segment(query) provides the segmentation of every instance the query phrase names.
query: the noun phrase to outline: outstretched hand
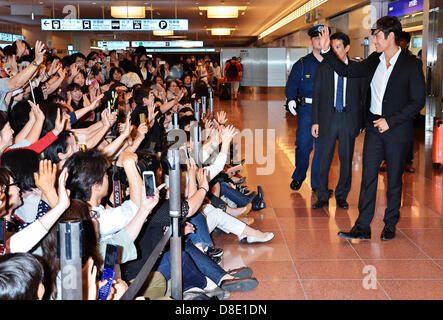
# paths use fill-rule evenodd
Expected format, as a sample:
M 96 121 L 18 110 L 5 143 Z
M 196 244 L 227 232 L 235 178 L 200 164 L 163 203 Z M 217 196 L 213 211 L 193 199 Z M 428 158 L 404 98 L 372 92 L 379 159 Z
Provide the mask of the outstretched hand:
M 70 197 L 70 191 L 66 189 L 66 183 L 68 176 L 68 169 L 64 168 L 60 175 L 58 179 L 58 199 L 57 206 L 61 206 L 61 209 L 66 210 L 70 205 L 70 200 L 69 195 Z
M 47 191 L 47 192 L 51 191 L 55 189 L 55 185 L 57 170 L 57 164 L 52 164 L 50 160 L 45 159 L 40 161 L 39 166 L 39 172 L 34 172 L 34 176 L 35 184 L 39 190 L 43 192 Z
M 57 116 L 55 121 L 55 125 L 53 131 L 54 135 L 58 136 L 65 128 L 67 121 L 69 121 L 70 117 L 66 114 L 62 114 L 62 112 L 60 108 L 57 111 Z
M 319 34 L 320 44 L 322 48 L 323 51 L 328 51 L 330 48 L 330 35 L 328 26 L 325 25 L 321 32 Z

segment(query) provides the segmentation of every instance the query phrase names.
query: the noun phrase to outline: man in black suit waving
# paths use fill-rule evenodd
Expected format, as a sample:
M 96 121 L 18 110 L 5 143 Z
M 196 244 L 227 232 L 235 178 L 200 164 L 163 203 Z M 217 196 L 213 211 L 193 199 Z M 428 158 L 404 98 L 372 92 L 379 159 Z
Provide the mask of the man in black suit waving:
M 346 200 L 351 187 L 352 173 L 352 160 L 354 151 L 355 139 L 359 134 L 363 124 L 362 99 L 363 87 L 361 78 L 346 78 L 338 75 L 330 65 L 324 60 L 317 70 L 315 76 L 312 111 L 312 135 L 318 139 L 319 154 L 318 175 L 318 200 L 313 206 L 314 210 L 328 205 L 329 194 L 328 187 L 328 177 L 331 163 L 335 150 L 336 140 L 339 141 L 338 150 L 340 162 L 340 177 L 335 192 L 337 206 L 347 210 L 349 206 Z M 332 49 L 340 60 L 346 64 L 356 63 L 349 60 L 347 54 L 350 49 L 350 39 L 346 34 L 339 32 L 331 36 Z
M 339 75 L 346 77 L 361 77 L 366 80 L 365 113 L 365 136 L 363 154 L 363 170 L 359 201 L 359 216 L 352 229 L 348 232 L 339 232 L 338 236 L 347 239 L 371 239 L 370 224 L 374 216 L 378 178 L 378 173 L 381 162 L 385 158 L 387 165 L 387 206 L 384 217 L 385 226 L 381 235 L 381 240 L 389 240 L 395 238 L 395 229 L 400 217 L 400 213 L 402 190 L 402 175 L 404 171 L 407 154 L 413 139 L 413 119 L 423 107 L 425 103 L 425 82 L 423 73 L 418 59 L 403 53 L 399 45 L 399 37 L 402 30 L 402 25 L 396 17 L 385 16 L 378 20 L 372 30 L 376 51 L 360 63 L 348 65 L 342 63 L 330 49 L 329 31 L 325 27 L 320 36 L 323 56 Z

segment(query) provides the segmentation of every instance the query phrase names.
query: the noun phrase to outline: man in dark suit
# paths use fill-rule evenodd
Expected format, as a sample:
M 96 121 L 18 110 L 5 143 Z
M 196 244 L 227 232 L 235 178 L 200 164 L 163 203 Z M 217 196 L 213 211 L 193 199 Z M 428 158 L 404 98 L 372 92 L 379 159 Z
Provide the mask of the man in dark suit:
M 387 207 L 385 211 L 384 220 L 385 225 L 381 235 L 381 240 L 389 240 L 395 238 L 395 229 L 400 217 L 400 213 L 402 190 L 402 176 L 405 166 L 407 154 L 413 139 L 413 119 L 423 107 L 425 103 L 425 81 L 419 60 L 404 53 L 399 46 L 399 37 L 402 30 L 402 25 L 396 17 L 385 16 L 378 20 L 372 30 L 376 51 L 360 63 L 348 65 L 341 62 L 330 48 L 329 31 L 325 27 L 320 36 L 323 56 L 339 75 L 346 77 L 361 77 L 366 80 L 365 113 L 365 136 L 363 154 L 363 168 L 359 202 L 359 215 L 355 224 L 349 232 L 339 232 L 338 236 L 347 239 L 371 239 L 370 224 L 374 215 L 377 191 L 378 175 L 381 162 L 384 158 L 387 163 Z
M 340 162 L 340 177 L 335 192 L 337 206 L 347 210 L 349 206 L 346 200 L 351 187 L 352 173 L 352 160 L 354 151 L 355 139 L 359 134 L 363 124 L 362 101 L 363 86 L 361 78 L 346 78 L 339 76 L 327 62 L 323 61 L 317 69 L 315 76 L 312 111 L 312 135 L 318 139 L 319 156 L 318 173 L 318 200 L 313 206 L 314 210 L 328 205 L 329 196 L 328 187 L 328 177 L 331 163 L 335 150 L 336 140 L 339 141 L 338 151 Z M 350 39 L 346 34 L 339 32 L 331 36 L 332 49 L 340 60 L 346 64 L 356 63 L 349 60 L 347 54 L 350 49 Z

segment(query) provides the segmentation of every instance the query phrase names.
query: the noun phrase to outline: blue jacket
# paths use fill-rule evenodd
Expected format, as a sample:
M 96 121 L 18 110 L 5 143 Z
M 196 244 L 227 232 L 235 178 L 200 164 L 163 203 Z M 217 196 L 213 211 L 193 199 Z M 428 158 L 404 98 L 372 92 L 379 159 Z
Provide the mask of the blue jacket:
M 293 66 L 287 82 L 285 92 L 287 101 L 295 100 L 298 93 L 302 96 L 306 98 L 313 98 L 314 78 L 317 68 L 320 64 L 316 57 L 315 57 L 312 52 L 296 62 Z

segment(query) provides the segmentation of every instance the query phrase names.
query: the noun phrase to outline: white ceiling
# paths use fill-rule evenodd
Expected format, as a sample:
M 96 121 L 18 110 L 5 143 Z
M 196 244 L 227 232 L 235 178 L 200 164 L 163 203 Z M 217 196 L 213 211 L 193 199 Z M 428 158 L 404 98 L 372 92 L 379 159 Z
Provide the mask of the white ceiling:
M 189 19 L 189 31 L 176 32 L 176 35 L 186 35 L 188 40 L 205 40 L 205 46 L 241 46 L 248 45 L 256 41 L 258 34 L 306 1 L 300 0 L 258 0 L 230 1 L 211 0 L 135 1 L 113 1 L 91 0 L 70 1 L 60 0 L 55 1 L 51 0 L 11 0 L 9 1 L 0 1 L 0 23 L 4 24 L 0 28 L 11 26 L 30 25 L 39 26 L 42 16 L 36 16 L 35 21 L 31 20 L 30 15 L 11 15 L 10 5 L 29 5 L 46 8 L 44 18 L 62 18 L 67 15 L 62 12 L 64 5 L 74 5 L 79 8 L 79 18 L 110 18 L 110 5 L 136 5 L 150 7 L 152 2 L 153 11 L 152 16 L 156 19 L 162 18 L 167 19 Z M 244 15 L 239 15 L 238 19 L 208 19 L 204 10 L 203 15 L 199 14 L 198 6 L 210 6 L 212 5 L 234 5 L 247 7 Z M 117 33 L 118 38 L 124 38 L 128 40 L 137 40 L 144 38 L 158 39 L 149 32 L 137 33 L 132 32 L 127 34 Z M 206 28 L 227 27 L 235 29 L 230 36 L 211 36 Z M 146 18 L 151 18 L 151 13 L 148 9 Z

